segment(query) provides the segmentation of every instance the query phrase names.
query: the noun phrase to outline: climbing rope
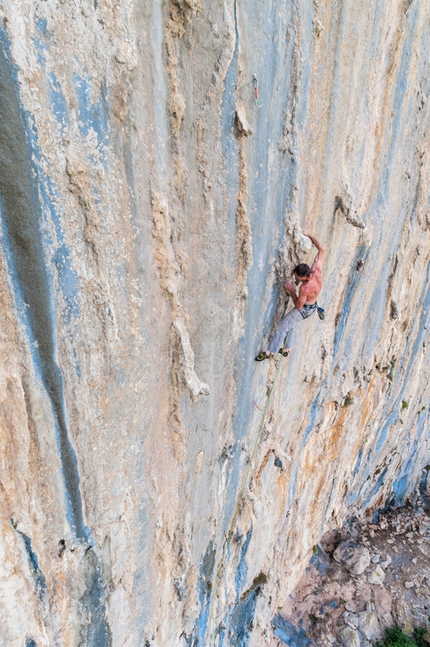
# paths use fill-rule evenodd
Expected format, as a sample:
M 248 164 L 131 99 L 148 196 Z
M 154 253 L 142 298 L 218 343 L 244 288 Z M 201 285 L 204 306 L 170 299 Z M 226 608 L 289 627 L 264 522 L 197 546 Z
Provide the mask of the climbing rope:
M 280 369 L 282 358 L 278 359 L 275 375 L 266 399 L 264 409 L 260 408 L 254 400 L 253 403 L 263 414 L 261 418 L 252 452 L 249 458 L 247 469 L 244 476 L 241 489 L 239 493 L 234 511 L 229 527 L 224 540 L 221 558 L 218 567 L 213 590 L 215 595 L 224 572 L 227 551 L 232 539 L 236 523 L 240 512 L 240 508 L 244 499 L 244 493 L 249 484 L 249 478 L 253 466 L 253 462 L 256 452 L 261 440 L 262 431 L 266 416 L 271 400 Z M 208 627 L 211 628 L 211 620 L 213 608 L 212 603 Z

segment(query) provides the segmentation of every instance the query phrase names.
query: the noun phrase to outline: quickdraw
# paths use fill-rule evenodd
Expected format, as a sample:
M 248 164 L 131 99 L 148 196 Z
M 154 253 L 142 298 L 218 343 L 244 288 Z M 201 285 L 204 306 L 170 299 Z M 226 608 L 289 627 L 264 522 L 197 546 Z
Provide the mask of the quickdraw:
M 252 403 L 258 410 L 263 411 L 265 410 L 263 409 L 259 406 L 255 400 L 253 400 Z
M 259 97 L 258 80 L 256 75 L 254 73 L 253 78 L 254 91 L 255 99 L 255 103 L 257 108 L 261 108 L 262 105 L 260 100 Z

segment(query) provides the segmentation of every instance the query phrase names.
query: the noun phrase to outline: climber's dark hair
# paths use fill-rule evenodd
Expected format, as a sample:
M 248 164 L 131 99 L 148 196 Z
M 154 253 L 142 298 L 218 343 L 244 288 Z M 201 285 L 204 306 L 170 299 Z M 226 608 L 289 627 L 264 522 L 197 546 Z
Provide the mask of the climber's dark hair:
M 293 271 L 298 277 L 303 278 L 307 278 L 309 277 L 311 272 L 310 268 L 307 264 L 303 263 L 301 263 L 295 267 Z

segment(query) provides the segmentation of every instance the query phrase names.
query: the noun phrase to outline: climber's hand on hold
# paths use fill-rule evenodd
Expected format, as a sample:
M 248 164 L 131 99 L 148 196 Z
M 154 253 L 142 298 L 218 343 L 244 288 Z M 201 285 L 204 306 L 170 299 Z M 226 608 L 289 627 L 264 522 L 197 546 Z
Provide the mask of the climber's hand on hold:
M 304 236 L 309 237 L 310 237 L 310 236 L 309 232 L 302 229 L 301 228 L 301 232 Z
M 291 293 L 290 294 L 294 293 L 295 295 L 295 285 L 292 283 L 284 283 L 284 286 L 287 292 Z

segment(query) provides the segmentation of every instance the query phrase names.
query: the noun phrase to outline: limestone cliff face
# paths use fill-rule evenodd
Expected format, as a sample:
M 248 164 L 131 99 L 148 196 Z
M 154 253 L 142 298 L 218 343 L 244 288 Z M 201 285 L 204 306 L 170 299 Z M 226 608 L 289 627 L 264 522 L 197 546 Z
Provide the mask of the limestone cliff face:
M 271 618 L 299 576 L 321 534 L 392 499 L 400 502 L 411 492 L 428 460 L 430 211 L 429 96 L 430 82 L 430 27 L 427 3 L 416 0 L 299 0 L 295 1 L 103 0 L 3 0 L 0 6 L 0 186 L 1 202 L 0 308 L 1 398 L 0 552 L 1 644 L 10 647 L 43 645 L 240 647 L 269 644 Z M 283 309 L 285 294 L 280 286 L 298 260 L 311 262 L 313 254 L 299 227 L 311 229 L 328 248 L 324 290 L 325 322 L 313 317 L 301 325 L 292 355 L 280 365 L 254 362 Z

